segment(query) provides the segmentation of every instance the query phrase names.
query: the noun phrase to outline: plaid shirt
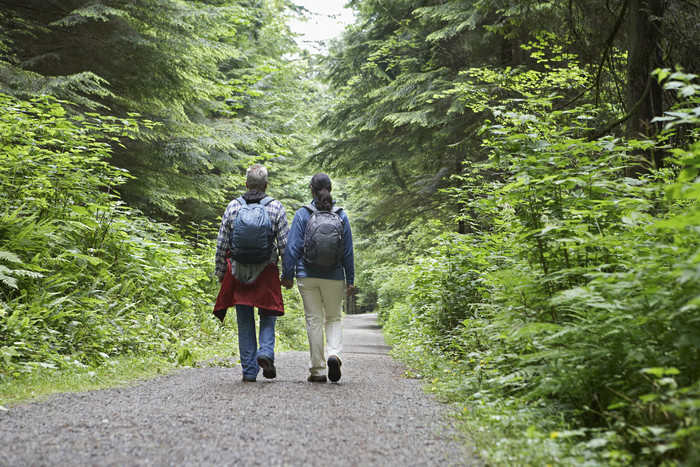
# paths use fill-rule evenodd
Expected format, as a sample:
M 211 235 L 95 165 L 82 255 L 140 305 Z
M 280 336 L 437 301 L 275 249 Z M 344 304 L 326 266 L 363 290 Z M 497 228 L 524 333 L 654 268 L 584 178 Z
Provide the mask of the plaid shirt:
M 228 205 L 223 215 L 217 239 L 217 244 L 215 258 L 215 274 L 220 280 L 224 277 L 227 267 L 227 257 L 230 247 L 229 242 L 234 222 L 242 205 L 234 198 Z M 276 251 L 280 258 L 280 264 L 283 260 L 289 231 L 285 209 L 279 201 L 273 200 L 265 207 L 268 211 L 273 230 L 273 234 L 276 242 Z

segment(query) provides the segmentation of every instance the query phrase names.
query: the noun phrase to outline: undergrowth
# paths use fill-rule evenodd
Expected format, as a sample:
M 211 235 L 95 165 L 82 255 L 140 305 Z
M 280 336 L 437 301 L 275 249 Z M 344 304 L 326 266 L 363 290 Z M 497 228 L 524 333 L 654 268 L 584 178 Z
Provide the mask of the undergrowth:
M 484 166 L 468 168 L 461 189 L 450 192 L 465 205 L 464 218 L 472 224 L 472 234 L 439 234 L 433 247 L 411 265 L 386 276 L 378 302 L 391 304 L 380 312 L 397 356 L 425 380 L 429 391 L 459 407 L 456 415 L 486 460 L 492 465 L 697 465 L 700 461 L 700 284 L 700 160 L 698 88 L 693 75 L 660 71 L 659 76 L 668 90 L 679 90 L 679 104 L 661 120 L 666 127 L 655 141 L 583 138 L 590 115 L 586 108 L 563 112 L 549 111 L 548 100 L 504 103 L 498 120 L 484 127 L 492 157 Z M 624 175 L 639 162 L 639 151 L 665 151 L 667 167 L 631 178 Z M 485 182 L 481 175 L 489 170 L 505 176 Z M 381 296 L 383 290 L 396 294 L 388 300 Z
M 155 222 L 122 204 L 116 190 L 130 175 L 107 164 L 112 145 L 137 134 L 141 125 L 150 124 L 134 120 L 72 117 L 69 104 L 43 96 L 27 102 L 0 94 L 0 197 L 3 201 L 0 222 L 0 404 L 17 401 L 58 388 L 84 387 L 147 375 L 179 365 L 191 365 L 205 360 L 225 361 L 237 353 L 235 320 L 229 316 L 223 325 L 211 314 L 219 286 L 213 274 L 214 231 L 202 225 L 186 238 L 167 225 Z M 279 349 L 301 348 L 305 345 L 300 298 L 294 292 L 284 291 L 288 313 L 277 321 Z

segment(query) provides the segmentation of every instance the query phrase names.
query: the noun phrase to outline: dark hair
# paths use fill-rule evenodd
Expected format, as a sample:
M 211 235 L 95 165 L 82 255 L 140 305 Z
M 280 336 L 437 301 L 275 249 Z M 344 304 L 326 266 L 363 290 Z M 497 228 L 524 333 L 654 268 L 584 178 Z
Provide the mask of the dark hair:
M 328 175 L 324 173 L 318 173 L 312 177 L 310 187 L 313 191 L 317 202 L 315 204 L 318 210 L 330 211 L 333 206 L 333 200 L 330 194 L 332 188 L 330 179 Z

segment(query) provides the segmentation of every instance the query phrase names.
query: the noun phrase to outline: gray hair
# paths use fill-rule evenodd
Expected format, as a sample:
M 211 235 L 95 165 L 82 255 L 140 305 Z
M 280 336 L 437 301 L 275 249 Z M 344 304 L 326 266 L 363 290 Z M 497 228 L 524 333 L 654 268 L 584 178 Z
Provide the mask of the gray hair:
M 247 169 L 246 173 L 247 179 L 247 185 L 249 189 L 253 189 L 264 190 L 266 187 L 268 174 L 266 168 L 260 164 L 256 164 Z

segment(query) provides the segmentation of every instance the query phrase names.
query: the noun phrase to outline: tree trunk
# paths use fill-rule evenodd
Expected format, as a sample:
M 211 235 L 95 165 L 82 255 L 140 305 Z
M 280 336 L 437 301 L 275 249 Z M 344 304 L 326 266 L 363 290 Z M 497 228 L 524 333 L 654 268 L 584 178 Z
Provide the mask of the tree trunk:
M 627 134 L 628 138 L 645 138 L 653 136 L 658 130 L 658 125 L 651 122 L 654 117 L 662 115 L 662 94 L 660 85 L 651 75 L 652 70 L 663 66 L 662 37 L 660 29 L 665 0 L 629 0 L 628 61 L 628 74 L 627 107 L 632 114 L 628 121 Z M 663 167 L 663 153 L 659 151 L 645 151 L 639 153 L 640 165 L 630 168 L 629 175 L 633 176 Z

